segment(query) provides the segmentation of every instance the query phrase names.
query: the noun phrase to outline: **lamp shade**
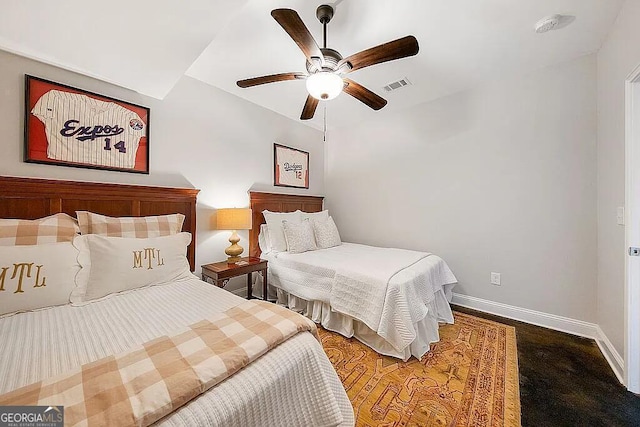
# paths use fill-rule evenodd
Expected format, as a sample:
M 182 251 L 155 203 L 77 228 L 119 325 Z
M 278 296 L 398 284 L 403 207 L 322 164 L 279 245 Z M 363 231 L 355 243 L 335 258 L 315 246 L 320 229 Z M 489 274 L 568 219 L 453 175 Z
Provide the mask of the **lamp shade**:
M 342 91 L 344 86 L 344 82 L 342 78 L 333 72 L 320 71 L 310 75 L 306 81 L 307 90 L 312 97 L 321 100 L 328 100 L 333 99 L 339 95 Z
M 252 210 L 248 208 L 225 208 L 223 209 L 218 209 L 216 219 L 216 228 L 220 230 L 246 230 L 252 228 Z

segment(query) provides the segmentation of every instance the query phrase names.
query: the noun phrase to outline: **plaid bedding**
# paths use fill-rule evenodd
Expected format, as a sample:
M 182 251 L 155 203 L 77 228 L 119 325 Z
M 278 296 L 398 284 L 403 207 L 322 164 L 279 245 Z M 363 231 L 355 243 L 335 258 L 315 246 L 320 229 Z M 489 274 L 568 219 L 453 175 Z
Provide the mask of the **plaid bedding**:
M 80 232 L 78 224 L 75 219 L 68 215 L 63 213 L 59 213 L 50 216 L 34 220 L 10 219 L 0 219 L 0 246 L 33 245 L 63 242 L 71 242 Z
M 129 426 L 148 425 L 158 420 L 230 376 L 265 353 L 299 332 L 308 331 L 318 338 L 315 324 L 310 320 L 285 308 L 263 301 L 247 301 L 235 307 L 194 324 L 170 336 L 162 336 L 124 353 L 107 357 L 81 366 L 69 372 L 13 391 L 0 396 L 0 405 L 41 405 L 64 406 L 65 426 L 101 426 L 106 425 Z
M 176 234 L 181 231 L 185 218 L 184 214 L 172 214 L 156 216 L 132 217 L 110 217 L 87 211 L 76 211 L 81 234 L 97 234 L 112 237 L 145 238 L 166 236 Z

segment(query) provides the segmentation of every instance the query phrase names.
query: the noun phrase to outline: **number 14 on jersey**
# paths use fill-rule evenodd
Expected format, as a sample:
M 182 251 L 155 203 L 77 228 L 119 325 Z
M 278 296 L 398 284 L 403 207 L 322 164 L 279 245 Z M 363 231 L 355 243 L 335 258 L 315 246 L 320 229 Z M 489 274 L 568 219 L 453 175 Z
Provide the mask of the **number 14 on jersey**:
M 124 141 L 120 141 L 113 145 L 113 148 L 117 149 L 120 153 L 126 153 L 126 148 L 125 143 Z M 105 143 L 104 150 L 112 151 L 111 144 L 111 138 L 105 138 Z

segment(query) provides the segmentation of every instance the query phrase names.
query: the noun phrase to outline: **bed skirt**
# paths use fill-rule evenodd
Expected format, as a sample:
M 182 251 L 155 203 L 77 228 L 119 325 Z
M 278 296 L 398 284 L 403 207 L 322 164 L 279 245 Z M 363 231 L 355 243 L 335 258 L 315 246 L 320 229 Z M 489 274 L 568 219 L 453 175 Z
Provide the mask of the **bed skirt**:
M 268 296 L 270 300 L 276 299 L 276 303 L 287 307 L 309 318 L 326 329 L 340 334 L 349 338 L 354 337 L 380 354 L 398 358 L 407 361 L 412 355 L 418 359 L 430 350 L 430 344 L 439 341 L 439 323 L 454 323 L 453 315 L 449 304 L 452 297 L 452 289 L 455 284 L 444 285 L 442 290 L 437 291 L 432 302 L 428 304 L 428 310 L 426 316 L 414 324 L 417 335 L 413 342 L 408 346 L 400 351 L 396 349 L 388 342 L 365 324 L 349 316 L 332 310 L 330 304 L 322 301 L 304 299 L 269 284 Z M 256 281 L 261 285 L 263 279 L 258 273 Z M 255 286 L 254 289 L 261 290 L 262 286 Z

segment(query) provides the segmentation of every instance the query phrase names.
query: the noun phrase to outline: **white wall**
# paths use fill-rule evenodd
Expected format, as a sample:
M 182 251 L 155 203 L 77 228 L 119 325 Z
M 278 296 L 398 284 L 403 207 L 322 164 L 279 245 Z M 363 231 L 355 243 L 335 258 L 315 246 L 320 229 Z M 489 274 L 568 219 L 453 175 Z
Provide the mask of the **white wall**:
M 249 203 L 247 191 L 251 188 L 282 191 L 273 187 L 273 141 L 310 151 L 310 189 L 298 191 L 304 194 L 322 194 L 324 190 L 324 147 L 322 133 L 244 100 L 188 77 L 183 77 L 163 101 L 152 99 L 119 87 L 4 52 L 0 51 L 0 147 L 0 175 L 152 185 L 196 187 L 201 190 L 198 199 L 197 272 L 201 264 L 225 259 L 224 249 L 228 244 L 229 232 L 211 231 L 209 221 L 213 209 L 223 207 L 246 207 Z M 150 175 L 146 175 L 23 163 L 24 81 L 25 73 L 151 107 L 150 148 Z M 244 247 L 248 249 L 248 232 L 240 232 Z
M 489 300 L 591 322 L 596 320 L 596 57 L 591 55 L 570 62 L 461 93 L 346 130 L 337 130 L 328 135 L 326 186 L 327 205 L 335 218 L 344 240 L 384 246 L 393 246 L 434 252 L 445 259 L 459 280 L 457 292 Z M 489 281 L 491 271 L 502 273 L 502 287 L 492 286 Z
M 624 354 L 624 319 L 625 241 L 624 227 L 616 225 L 616 208 L 625 204 L 625 79 L 640 63 L 640 0 L 627 0 L 620 12 L 617 20 L 598 54 L 598 261 L 598 309 L 597 322 L 620 354 Z

